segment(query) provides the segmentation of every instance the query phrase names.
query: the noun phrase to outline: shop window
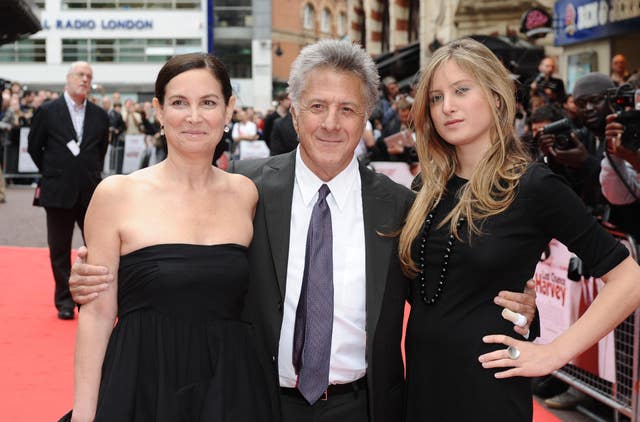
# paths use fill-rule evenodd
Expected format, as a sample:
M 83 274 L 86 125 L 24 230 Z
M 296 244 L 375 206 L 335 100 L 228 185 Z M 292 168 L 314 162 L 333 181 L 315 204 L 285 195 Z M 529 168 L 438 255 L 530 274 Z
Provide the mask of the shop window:
M 197 39 L 120 39 L 63 39 L 63 62 L 70 62 L 84 60 L 92 62 L 139 63 L 151 62 L 155 63 L 164 62 L 176 54 L 201 51 L 201 40 Z
M 252 71 L 251 40 L 221 40 L 215 43 L 214 48 L 214 53 L 225 65 L 231 78 L 252 78 Z
M 0 46 L 0 62 L 5 63 L 25 62 L 29 63 L 46 61 L 46 43 L 44 39 L 25 39 Z

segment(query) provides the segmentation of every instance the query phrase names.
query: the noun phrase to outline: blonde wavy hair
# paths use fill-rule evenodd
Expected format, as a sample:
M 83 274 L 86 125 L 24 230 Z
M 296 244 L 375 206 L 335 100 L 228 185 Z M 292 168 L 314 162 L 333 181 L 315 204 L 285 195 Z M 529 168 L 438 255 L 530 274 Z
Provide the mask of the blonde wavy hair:
M 514 82 L 509 73 L 496 56 L 484 45 L 472 39 L 461 39 L 449 43 L 436 51 L 423 71 L 418 86 L 413 108 L 414 121 L 417 135 L 416 144 L 421 170 L 422 186 L 408 215 L 399 239 L 399 255 L 405 275 L 416 276 L 418 269 L 412 257 L 412 245 L 420 234 L 427 214 L 434 209 L 444 192 L 447 182 L 454 174 L 458 165 L 455 149 L 438 134 L 431 118 L 429 94 L 435 73 L 447 62 L 452 60 L 478 83 L 485 94 L 492 111 L 494 123 L 490 133 L 491 145 L 478 164 L 468 182 L 459 193 L 459 202 L 445 218 L 439 227 L 448 223 L 450 231 L 460 240 L 460 234 L 455 226 L 460 216 L 466 219 L 469 240 L 474 235 L 481 235 L 482 220 L 506 210 L 513 201 L 519 181 L 530 160 L 523 145 L 515 133 L 514 124 L 516 107 Z

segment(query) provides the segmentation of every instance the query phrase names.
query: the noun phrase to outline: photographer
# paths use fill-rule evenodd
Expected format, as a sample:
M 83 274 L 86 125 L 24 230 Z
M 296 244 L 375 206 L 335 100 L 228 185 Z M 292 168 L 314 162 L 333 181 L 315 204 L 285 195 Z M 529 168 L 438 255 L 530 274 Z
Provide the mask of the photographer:
M 565 89 L 563 80 L 553 76 L 556 67 L 555 60 L 550 57 L 545 57 L 538 66 L 539 74 L 534 78 L 524 84 L 530 88 L 526 94 L 525 103 L 530 110 L 538 107 L 531 107 L 535 104 L 546 104 L 553 103 L 561 105 L 565 100 Z
M 635 93 L 640 87 L 640 76 L 630 79 L 631 84 L 624 85 L 616 90 L 613 94 L 613 102 L 622 105 L 625 113 L 618 113 L 607 116 L 605 133 L 607 145 L 607 155 L 602 159 L 600 178 L 603 195 L 613 204 L 622 205 L 640 202 L 640 112 L 636 102 Z
M 588 206 L 597 214 L 602 214 L 602 206 L 605 202 L 602 197 L 599 184 L 600 162 L 604 152 L 604 127 L 605 117 L 610 111 L 605 94 L 607 89 L 613 86 L 609 78 L 604 75 L 592 73 L 578 80 L 575 85 L 574 96 L 578 120 L 584 127 L 577 130 L 570 120 L 561 133 L 554 131 L 550 133 L 538 134 L 539 149 L 544 156 L 547 163 L 555 172 L 565 176 L 573 188 Z

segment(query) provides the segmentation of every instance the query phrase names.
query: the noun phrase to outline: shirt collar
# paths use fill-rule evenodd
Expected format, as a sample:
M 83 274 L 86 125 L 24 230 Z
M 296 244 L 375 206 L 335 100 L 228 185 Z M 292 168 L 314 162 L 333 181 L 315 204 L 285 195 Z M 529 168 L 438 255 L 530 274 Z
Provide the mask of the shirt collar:
M 85 108 L 87 100 L 86 97 L 82 104 L 79 105 L 75 103 L 66 90 L 64 92 L 64 97 L 68 107 L 76 111 L 81 111 Z
M 299 145 L 296 152 L 295 180 L 298 186 L 299 186 L 303 202 L 305 206 L 309 206 L 322 184 L 327 184 L 337 205 L 340 210 L 344 208 L 351 193 L 353 187 L 359 176 L 359 165 L 355 153 L 350 163 L 341 172 L 328 182 L 323 181 L 308 168 L 301 158 Z

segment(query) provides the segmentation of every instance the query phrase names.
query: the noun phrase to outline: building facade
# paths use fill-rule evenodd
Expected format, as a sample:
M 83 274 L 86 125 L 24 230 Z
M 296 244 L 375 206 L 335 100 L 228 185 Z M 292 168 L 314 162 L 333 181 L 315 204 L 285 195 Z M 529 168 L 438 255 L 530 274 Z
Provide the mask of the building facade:
M 153 96 L 153 86 L 157 73 L 166 60 L 173 55 L 191 52 L 212 51 L 227 64 L 234 89 L 240 100 L 240 104 L 261 107 L 269 107 L 271 92 L 264 94 L 264 84 L 259 74 L 271 75 L 270 60 L 261 60 L 260 41 L 271 37 L 264 30 L 264 13 L 260 13 L 270 2 L 266 0 L 217 0 L 213 9 L 213 0 L 38 0 L 43 30 L 29 38 L 4 45 L 0 49 L 0 78 L 19 81 L 30 89 L 47 89 L 62 90 L 67 70 L 72 62 L 82 60 L 90 62 L 94 69 L 94 84 L 101 86 L 106 94 L 117 90 L 126 96 L 146 100 Z M 256 17 L 261 26 L 255 29 Z M 261 35 L 262 39 L 256 40 L 256 34 Z
M 338 39 L 345 38 L 348 32 L 347 4 L 346 0 L 272 0 L 272 49 L 271 53 L 273 64 L 273 84 L 276 91 L 284 90 L 288 79 L 291 65 L 303 47 L 324 38 Z
M 611 58 L 617 54 L 623 54 L 627 58 L 629 72 L 640 68 L 640 56 L 638 48 L 640 41 L 640 7 L 631 7 L 631 3 L 624 0 L 611 0 L 607 1 L 599 0 L 558 0 L 554 4 L 555 28 L 555 44 L 563 49 L 562 62 L 564 71 L 563 76 L 570 92 L 576 80 L 588 72 L 600 72 L 606 74 L 610 73 Z

